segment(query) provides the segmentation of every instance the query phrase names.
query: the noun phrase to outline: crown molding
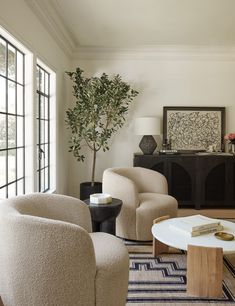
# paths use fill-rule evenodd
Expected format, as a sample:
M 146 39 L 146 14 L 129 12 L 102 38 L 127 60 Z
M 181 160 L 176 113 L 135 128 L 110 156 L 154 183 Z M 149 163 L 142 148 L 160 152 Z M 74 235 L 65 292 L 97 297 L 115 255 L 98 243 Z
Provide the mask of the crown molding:
M 72 51 L 75 49 L 76 45 L 74 40 L 61 19 L 56 8 L 51 1 L 43 0 L 25 0 L 26 3 L 33 12 L 38 18 L 43 25 L 58 45 L 64 52 L 67 56 L 72 57 Z
M 217 61 L 235 61 L 235 46 L 192 46 L 162 45 L 156 46 L 148 46 L 129 48 L 119 48 L 91 47 L 82 47 L 76 48 L 72 55 L 73 60 L 83 59 L 84 60 L 90 60 L 94 59 L 103 60 L 167 60 L 194 60 Z

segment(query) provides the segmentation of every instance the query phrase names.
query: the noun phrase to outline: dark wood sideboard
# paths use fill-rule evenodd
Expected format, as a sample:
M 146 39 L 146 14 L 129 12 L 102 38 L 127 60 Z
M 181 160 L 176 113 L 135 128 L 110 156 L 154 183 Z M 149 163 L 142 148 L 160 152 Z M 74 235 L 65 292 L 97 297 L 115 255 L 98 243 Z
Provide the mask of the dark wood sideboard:
M 218 208 L 235 208 L 235 157 L 230 155 L 207 155 L 187 154 L 161 155 L 157 154 L 149 155 L 145 155 L 136 153 L 134 156 L 134 166 L 145 167 L 159 172 L 165 175 L 168 182 L 169 194 L 173 196 L 178 200 L 180 208 L 189 208 L 200 209 L 209 208 L 213 209 Z

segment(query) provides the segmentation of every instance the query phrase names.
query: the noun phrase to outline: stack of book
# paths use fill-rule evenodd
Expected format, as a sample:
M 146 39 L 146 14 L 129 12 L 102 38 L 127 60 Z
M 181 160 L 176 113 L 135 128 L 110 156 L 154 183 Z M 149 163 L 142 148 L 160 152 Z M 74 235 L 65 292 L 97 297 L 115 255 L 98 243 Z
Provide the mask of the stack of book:
M 177 218 L 173 220 L 172 221 L 171 227 L 182 232 L 191 236 L 192 237 L 215 232 L 219 231 L 223 229 L 223 227 L 220 222 L 220 220 L 209 218 L 205 216 L 201 215 L 194 215 L 187 217 Z

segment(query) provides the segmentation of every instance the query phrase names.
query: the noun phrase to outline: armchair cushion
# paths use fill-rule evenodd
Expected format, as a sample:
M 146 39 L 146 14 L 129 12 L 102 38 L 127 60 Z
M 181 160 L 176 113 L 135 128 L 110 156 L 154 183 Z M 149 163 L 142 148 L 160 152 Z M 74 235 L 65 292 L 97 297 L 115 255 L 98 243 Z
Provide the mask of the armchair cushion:
M 149 241 L 152 239 L 151 228 L 153 224 L 153 220 L 161 216 L 168 215 L 171 217 L 177 217 L 177 212 L 178 204 L 176 200 L 172 197 L 168 195 L 163 194 L 149 193 L 139 193 L 140 202 L 140 206 L 136 209 L 136 224 L 137 236 L 139 240 L 145 240 L 147 236 Z

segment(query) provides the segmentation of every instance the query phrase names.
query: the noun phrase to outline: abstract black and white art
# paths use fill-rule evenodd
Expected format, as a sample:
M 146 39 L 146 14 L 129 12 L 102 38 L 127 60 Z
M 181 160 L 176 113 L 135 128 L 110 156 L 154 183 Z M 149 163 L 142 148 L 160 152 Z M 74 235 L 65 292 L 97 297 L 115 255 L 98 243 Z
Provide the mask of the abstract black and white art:
M 223 150 L 222 145 L 224 133 L 225 115 L 225 108 L 221 107 L 164 107 L 163 118 L 163 137 L 169 141 L 171 145 L 171 149 L 195 151 L 208 150 L 209 146 L 213 145 L 215 150 L 218 151 Z

